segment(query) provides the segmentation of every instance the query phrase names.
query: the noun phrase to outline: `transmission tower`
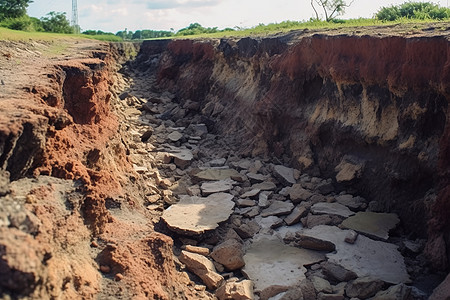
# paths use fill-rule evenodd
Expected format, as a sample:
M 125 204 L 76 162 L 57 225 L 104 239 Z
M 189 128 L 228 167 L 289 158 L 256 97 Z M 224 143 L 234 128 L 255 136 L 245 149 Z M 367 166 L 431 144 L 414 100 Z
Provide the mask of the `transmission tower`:
M 72 0 L 72 12 L 71 25 L 74 29 L 74 33 L 79 34 L 80 32 L 80 27 L 78 23 L 78 15 L 77 0 Z

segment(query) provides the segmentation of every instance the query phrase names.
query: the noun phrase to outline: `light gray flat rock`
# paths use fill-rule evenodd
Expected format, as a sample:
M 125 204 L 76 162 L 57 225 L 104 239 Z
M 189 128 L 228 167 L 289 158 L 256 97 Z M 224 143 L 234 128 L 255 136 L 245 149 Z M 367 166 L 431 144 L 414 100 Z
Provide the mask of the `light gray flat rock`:
M 273 170 L 273 174 L 281 183 L 289 185 L 290 184 L 295 184 L 296 182 L 295 178 L 294 177 L 294 169 L 286 167 L 282 165 L 275 165 Z
M 263 174 L 247 173 L 246 175 L 252 183 L 255 183 L 262 182 L 267 179 L 267 176 L 261 175 Z
M 241 195 L 242 198 L 247 198 L 257 196 L 260 192 L 262 190 L 258 189 L 253 189 Z
M 221 181 L 204 182 L 201 186 L 200 188 L 203 196 L 207 196 L 211 194 L 223 192 L 228 192 L 233 188 L 233 184 L 237 183 L 231 180 L 219 180 Z
M 341 195 L 336 197 L 336 201 L 341 204 L 346 206 L 352 209 L 358 209 L 363 208 L 367 205 L 366 204 L 363 198 L 358 196 L 354 197 L 351 195 L 345 194 L 347 195 Z
M 287 246 L 276 238 L 272 239 L 267 238 L 263 238 L 258 241 L 255 241 L 246 252 L 244 256 L 245 266 L 242 270 L 246 277 L 254 282 L 255 286 L 255 291 L 261 291 L 272 286 L 281 286 L 290 287 L 299 284 L 305 277 L 306 268 L 303 266 L 313 264 L 321 261 L 325 258 L 323 254 L 313 251 Z
M 164 211 L 162 218 L 167 224 L 170 229 L 181 234 L 192 235 L 198 235 L 210 230 L 217 228 L 219 223 L 226 221 L 233 212 L 234 202 L 232 201 L 233 195 L 225 193 L 215 193 L 217 194 L 212 194 L 205 198 L 193 196 L 194 197 L 186 196 L 180 197 L 181 200 Z
M 336 215 L 341 216 L 346 218 L 355 214 L 354 212 L 353 212 L 347 207 L 341 204 L 337 203 L 320 202 L 315 204 L 311 207 L 311 212 L 315 214 L 325 214 Z
M 177 148 L 173 147 L 169 152 L 169 155 L 173 157 L 175 165 L 176 165 L 181 168 L 184 168 L 190 164 L 193 159 L 193 155 L 191 151 L 189 149 Z
M 180 132 L 176 131 L 174 131 L 168 135 L 168 137 L 171 141 L 176 142 L 180 140 L 183 136 Z
M 211 169 L 206 169 L 201 171 L 192 177 L 198 181 L 215 181 L 229 179 L 235 176 L 241 176 L 241 174 L 235 170 L 234 169 L 224 168 L 219 168 L 217 169 L 213 168 L 209 168 Z
M 209 162 L 209 165 L 212 167 L 219 167 L 224 166 L 225 162 L 226 164 L 226 159 L 224 158 L 218 158 L 220 159 L 215 159 Z
M 281 218 L 274 216 L 264 217 L 259 216 L 255 217 L 255 220 L 262 229 L 267 229 L 274 228 L 278 227 L 282 225 L 283 221 Z
M 266 181 L 264 182 L 252 185 L 252 189 L 260 189 L 262 191 L 271 191 L 276 189 L 276 185 L 272 182 Z
M 396 214 L 388 213 L 362 212 L 358 212 L 356 215 L 345 220 L 341 225 L 345 228 L 352 229 L 360 233 L 368 236 L 385 240 L 389 239 L 389 231 L 397 226 L 400 221 Z
M 290 214 L 294 207 L 294 206 L 291 202 L 283 201 L 273 201 L 271 205 L 267 208 L 262 211 L 261 215 L 262 217 L 273 216 L 277 216 Z
M 334 243 L 336 247 L 336 253 L 332 253 L 326 254 L 330 262 L 341 266 L 346 269 L 354 272 L 359 277 L 370 276 L 392 284 L 406 283 L 410 282 L 409 276 L 407 272 L 403 257 L 398 250 L 396 245 L 371 239 L 360 235 L 353 245 L 344 241 L 348 231 L 340 229 L 334 226 L 319 225 L 311 229 L 303 230 L 302 234 Z

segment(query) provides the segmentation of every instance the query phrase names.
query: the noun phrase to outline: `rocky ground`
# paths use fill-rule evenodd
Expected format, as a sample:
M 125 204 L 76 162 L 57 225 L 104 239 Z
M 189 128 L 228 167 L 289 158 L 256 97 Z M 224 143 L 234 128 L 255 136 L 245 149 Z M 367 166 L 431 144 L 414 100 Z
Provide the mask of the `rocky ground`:
M 400 220 L 396 214 L 384 213 L 376 201 L 369 202 L 352 191 L 335 192 L 332 179 L 313 177 L 282 164 L 277 158 L 239 156 L 239 145 L 233 141 L 217 134 L 203 122 L 198 105 L 192 101 L 180 106 L 174 99 L 175 95 L 157 88 L 156 79 L 151 73 L 137 71 L 128 66 L 122 71 L 133 79 L 122 94 L 121 110 L 130 124 L 128 130 L 132 136 L 131 157 L 136 171 L 144 178 L 154 178 L 160 195 L 150 197 L 147 209 L 162 214 L 162 219 L 157 225 L 157 229 L 175 239 L 174 253 L 178 256 L 177 264 L 198 284 L 197 288 L 205 289 L 221 299 L 338 299 L 427 299 L 433 289 L 442 279 L 439 275 L 432 275 L 421 253 L 426 240 L 410 240 L 399 224 Z M 336 179 L 351 180 L 357 173 L 352 163 L 340 165 Z
M 338 182 L 350 182 L 362 172 L 358 162 L 344 159 L 336 168 L 336 176 L 330 179 L 313 176 L 294 168 L 285 160 L 270 154 L 251 156 L 233 136 L 220 134 L 213 122 L 205 117 L 198 101 L 179 101 L 178 96 L 161 87 L 155 68 L 140 68 L 136 62 L 129 62 L 139 49 L 137 45 L 110 45 L 84 41 L 75 43 L 66 41 L 64 51 L 55 53 L 49 43 L 5 42 L 0 45 L 0 76 L 2 87 L 0 97 L 0 168 L 0 296 L 5 299 L 23 298 L 36 299 L 293 299 L 429 299 L 447 299 L 449 277 L 438 287 L 446 275 L 432 269 L 423 254 L 426 240 L 411 238 L 396 213 L 385 213 L 379 202 L 367 200 L 350 187 L 345 190 L 335 187 Z M 259 125 L 248 119 L 243 130 Z M 155 65 L 151 56 L 145 64 Z

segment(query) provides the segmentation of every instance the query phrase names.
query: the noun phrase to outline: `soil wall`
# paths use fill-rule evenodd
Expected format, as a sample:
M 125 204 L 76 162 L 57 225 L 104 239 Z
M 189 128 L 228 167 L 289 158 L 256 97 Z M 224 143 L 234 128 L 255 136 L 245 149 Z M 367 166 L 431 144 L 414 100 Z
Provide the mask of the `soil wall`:
M 293 33 L 278 37 L 210 40 L 145 41 L 134 65 L 145 72 L 157 72 L 159 84 L 177 95 L 177 101 L 182 104 L 189 100 L 200 103 L 204 120 L 211 129 L 234 138 L 241 146 L 241 151 L 251 156 L 274 156 L 308 173 L 333 178 L 342 189 L 355 189 L 380 211 L 397 212 L 412 238 L 428 236 L 428 254 L 436 268 L 448 268 L 449 230 L 449 163 L 448 156 L 450 80 L 450 43 L 446 36 L 424 36 L 383 34 L 375 35 L 322 33 L 316 34 L 307 31 Z

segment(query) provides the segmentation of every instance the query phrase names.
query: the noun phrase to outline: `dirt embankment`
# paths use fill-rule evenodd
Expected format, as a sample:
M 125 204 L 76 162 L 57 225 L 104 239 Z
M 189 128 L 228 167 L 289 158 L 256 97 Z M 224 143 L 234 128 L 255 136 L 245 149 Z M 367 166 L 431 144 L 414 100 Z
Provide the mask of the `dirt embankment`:
M 62 54 L 47 57 L 50 45 L 43 43 L 1 42 L 0 51 L 2 88 L 0 110 L 0 197 L 2 204 L 0 210 L 0 295 L 38 299 L 76 299 L 148 297 L 158 299 L 174 299 L 178 293 L 189 297 L 189 288 L 185 287 L 186 279 L 178 275 L 174 263 L 170 238 L 154 231 L 154 216 L 143 207 L 145 196 L 155 194 L 155 190 L 139 178 L 127 156 L 130 152 L 127 129 L 123 124 L 125 116 L 117 113 L 118 96 L 128 84 L 117 72 L 120 67 L 119 63 L 130 59 L 137 51 L 136 44 L 111 45 L 88 41 L 72 42 L 60 41 L 68 47 Z M 107 208 L 120 207 L 122 211 L 133 211 L 133 216 L 113 215 Z
M 448 155 L 450 80 L 450 46 L 448 30 L 430 28 L 429 33 L 399 32 L 381 29 L 377 34 L 357 30 L 349 34 L 333 31 L 325 33 L 297 32 L 283 36 L 264 38 L 223 39 L 219 41 L 145 41 L 136 62 L 136 68 L 157 70 L 159 84 L 175 93 L 181 106 L 189 100 L 200 104 L 204 121 L 210 128 L 235 140 L 244 155 L 264 155 L 275 154 L 280 160 L 292 165 L 309 174 L 335 178 L 335 183 L 343 189 L 351 187 L 378 207 L 378 211 L 398 212 L 412 238 L 428 236 L 427 254 L 436 268 L 447 268 L 450 243 L 448 205 L 449 168 Z M 348 176 L 338 175 L 344 166 Z

